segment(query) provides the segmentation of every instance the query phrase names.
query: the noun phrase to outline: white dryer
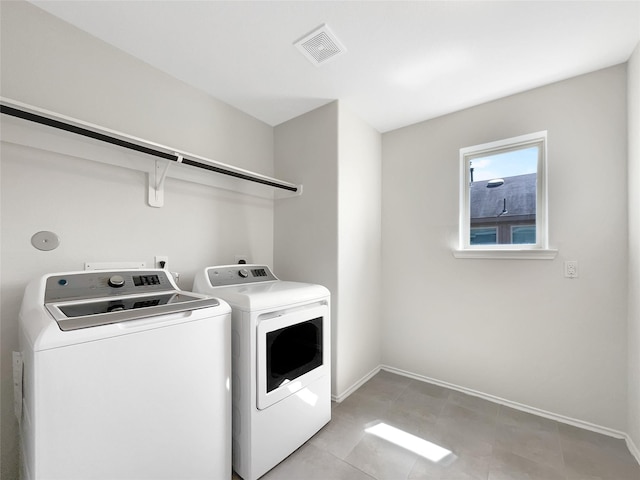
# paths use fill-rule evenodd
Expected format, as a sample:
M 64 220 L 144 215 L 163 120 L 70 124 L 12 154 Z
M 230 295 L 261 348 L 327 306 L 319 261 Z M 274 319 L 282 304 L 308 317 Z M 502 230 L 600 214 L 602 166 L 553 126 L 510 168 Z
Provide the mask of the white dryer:
M 144 270 L 74 272 L 46 275 L 27 285 L 20 314 L 20 346 L 24 365 L 21 422 L 22 475 L 24 479 L 70 480 L 163 479 L 219 479 L 231 477 L 230 306 L 223 301 L 179 290 L 166 270 Z
M 280 281 L 265 265 L 229 265 L 209 267 L 195 274 L 194 291 L 215 296 L 228 302 L 232 309 L 233 468 L 245 480 L 256 480 L 288 456 L 331 420 L 330 344 L 330 292 L 323 286 L 298 282 Z

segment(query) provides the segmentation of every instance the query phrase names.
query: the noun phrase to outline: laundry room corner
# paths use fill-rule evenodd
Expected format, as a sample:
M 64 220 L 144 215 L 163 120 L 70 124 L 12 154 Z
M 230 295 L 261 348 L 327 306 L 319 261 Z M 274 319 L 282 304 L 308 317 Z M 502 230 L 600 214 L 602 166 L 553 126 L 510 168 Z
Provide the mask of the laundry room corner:
M 474 478 L 559 478 L 640 479 L 640 35 L 640 0 L 488 1 L 162 0 L 0 0 L 0 480 L 219 480 Z

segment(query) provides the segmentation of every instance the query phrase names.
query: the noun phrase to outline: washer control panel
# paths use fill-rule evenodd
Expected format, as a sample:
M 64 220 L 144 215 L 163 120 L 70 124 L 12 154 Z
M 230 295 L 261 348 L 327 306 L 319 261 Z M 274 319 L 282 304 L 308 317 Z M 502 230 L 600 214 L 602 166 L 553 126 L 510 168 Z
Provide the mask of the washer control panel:
M 210 284 L 214 287 L 247 284 L 278 280 L 278 278 L 273 274 L 268 266 L 262 265 L 238 264 L 240 265 L 233 265 L 209 267 L 207 270 L 207 274 Z
M 168 272 L 160 269 L 153 270 L 117 271 L 109 271 L 79 272 L 66 274 L 52 275 L 46 279 L 45 302 L 57 302 L 61 301 L 146 293 L 152 293 L 162 291 L 172 291 L 176 289 L 168 277 Z

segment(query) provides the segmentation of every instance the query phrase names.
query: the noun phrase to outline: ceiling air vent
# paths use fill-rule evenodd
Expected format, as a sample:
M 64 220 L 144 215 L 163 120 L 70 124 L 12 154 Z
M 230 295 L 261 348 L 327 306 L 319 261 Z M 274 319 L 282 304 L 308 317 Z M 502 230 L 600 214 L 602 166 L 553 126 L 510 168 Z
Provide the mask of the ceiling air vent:
M 319 27 L 296 42 L 294 44 L 310 62 L 317 66 L 321 65 L 338 56 L 346 52 L 346 49 L 333 33 L 327 25 L 324 24 Z

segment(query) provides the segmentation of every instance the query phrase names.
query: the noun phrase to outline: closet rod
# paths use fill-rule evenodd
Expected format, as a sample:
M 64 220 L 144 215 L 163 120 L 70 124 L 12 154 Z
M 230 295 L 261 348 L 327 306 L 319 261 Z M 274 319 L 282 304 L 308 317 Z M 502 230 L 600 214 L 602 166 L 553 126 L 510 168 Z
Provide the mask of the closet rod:
M 224 164 L 211 161 L 204 162 L 193 159 L 194 155 L 163 152 L 163 151 L 135 143 L 110 135 L 103 133 L 37 113 L 33 113 L 28 109 L 36 109 L 33 107 L 23 108 L 7 105 L 4 98 L 0 104 L 0 113 L 30 121 L 77 134 L 136 151 L 169 160 L 245 180 L 297 193 L 300 191 L 300 186 L 250 172 L 240 169 L 235 169 Z

